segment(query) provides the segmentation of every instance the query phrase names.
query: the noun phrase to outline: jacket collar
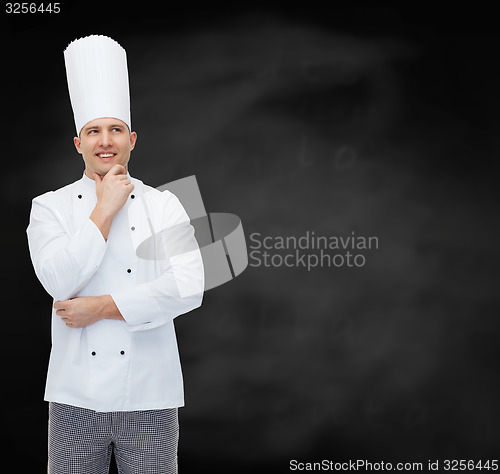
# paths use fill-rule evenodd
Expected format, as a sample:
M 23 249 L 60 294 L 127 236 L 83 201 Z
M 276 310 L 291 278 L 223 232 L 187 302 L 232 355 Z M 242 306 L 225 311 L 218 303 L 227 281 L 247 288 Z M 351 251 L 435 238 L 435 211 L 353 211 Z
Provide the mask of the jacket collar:
M 88 177 L 84 172 L 82 177 L 81 182 L 85 187 L 94 191 L 95 191 L 95 181 Z

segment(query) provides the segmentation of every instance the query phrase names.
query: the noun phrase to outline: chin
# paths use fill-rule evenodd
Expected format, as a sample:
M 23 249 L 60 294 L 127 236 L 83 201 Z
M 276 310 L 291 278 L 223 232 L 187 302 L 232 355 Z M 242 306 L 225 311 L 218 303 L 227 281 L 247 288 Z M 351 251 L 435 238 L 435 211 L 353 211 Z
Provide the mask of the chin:
M 109 172 L 111 168 L 117 164 L 119 164 L 125 167 L 128 173 L 128 171 L 127 164 L 125 164 L 118 162 L 113 161 L 111 162 L 105 163 L 99 162 L 101 163 L 96 163 L 94 167 L 94 171 L 102 177 L 103 177 Z
M 116 164 L 114 163 L 108 163 L 110 164 L 102 165 L 99 167 L 97 172 L 102 176 L 106 175 L 109 170 Z

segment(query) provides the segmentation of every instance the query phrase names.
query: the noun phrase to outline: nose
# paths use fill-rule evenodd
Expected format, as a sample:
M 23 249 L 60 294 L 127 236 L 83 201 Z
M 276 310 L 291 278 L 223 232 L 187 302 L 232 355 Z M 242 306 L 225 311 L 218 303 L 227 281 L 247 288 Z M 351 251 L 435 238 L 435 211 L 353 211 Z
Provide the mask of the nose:
M 110 147 L 112 144 L 112 139 L 111 134 L 107 131 L 103 131 L 100 135 L 100 143 L 99 143 L 101 147 Z

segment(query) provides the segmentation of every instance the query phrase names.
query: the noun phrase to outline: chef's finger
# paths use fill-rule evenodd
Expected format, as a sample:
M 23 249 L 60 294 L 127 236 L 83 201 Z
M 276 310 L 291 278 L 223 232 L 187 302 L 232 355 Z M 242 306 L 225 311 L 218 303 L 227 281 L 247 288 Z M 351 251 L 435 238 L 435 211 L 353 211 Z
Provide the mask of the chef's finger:
M 53 306 L 55 310 L 60 309 L 65 309 L 67 305 L 67 301 L 69 300 L 64 300 L 62 301 L 56 301 Z
M 99 174 L 95 173 L 93 173 L 93 176 L 96 183 L 96 185 L 100 185 L 102 182 L 102 178 Z
M 126 173 L 125 169 L 122 165 L 118 164 L 115 164 L 108 172 L 106 175 L 122 175 L 120 174 L 126 175 Z

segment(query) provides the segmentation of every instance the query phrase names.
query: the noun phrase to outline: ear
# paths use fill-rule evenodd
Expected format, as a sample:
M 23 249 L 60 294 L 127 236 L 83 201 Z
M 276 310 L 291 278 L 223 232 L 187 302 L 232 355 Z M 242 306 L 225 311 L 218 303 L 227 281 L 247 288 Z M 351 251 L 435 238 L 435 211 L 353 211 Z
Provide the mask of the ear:
M 131 149 L 132 151 L 135 147 L 136 142 L 137 138 L 137 133 L 135 132 L 131 132 L 130 135 L 130 141 Z
M 74 144 L 76 149 L 79 154 L 82 154 L 81 147 L 81 141 L 79 137 L 74 137 Z

